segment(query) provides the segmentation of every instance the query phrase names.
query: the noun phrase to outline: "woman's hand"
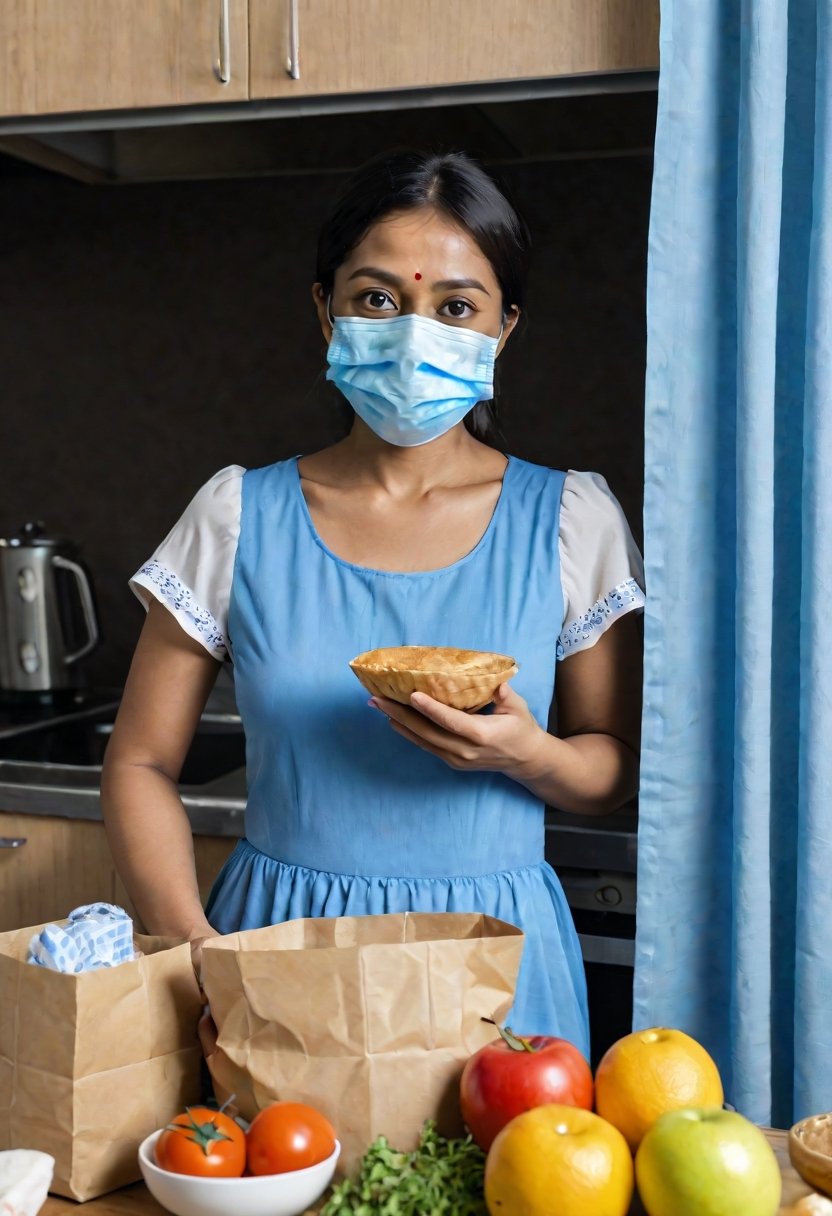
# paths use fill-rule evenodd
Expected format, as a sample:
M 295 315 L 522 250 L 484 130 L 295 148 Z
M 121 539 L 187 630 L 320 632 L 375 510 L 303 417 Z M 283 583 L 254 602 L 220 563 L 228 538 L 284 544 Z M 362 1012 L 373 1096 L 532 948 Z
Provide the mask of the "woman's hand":
M 445 705 L 423 693 L 412 693 L 411 708 L 383 697 L 373 697 L 370 703 L 386 715 L 392 729 L 421 748 L 435 755 L 454 769 L 499 771 L 520 781 L 524 772 L 534 767 L 536 758 L 547 735 L 532 715 L 526 702 L 505 682 L 496 690 L 492 715 L 470 714 Z
M 217 1028 L 210 1011 L 209 1005 L 205 1005 L 198 1023 L 197 1031 L 204 1058 L 206 1062 L 216 1049 L 218 1034 Z
M 203 989 L 201 976 L 202 962 L 202 948 L 205 941 L 212 937 L 220 935 L 208 926 L 209 931 L 190 940 L 191 958 L 197 980 L 204 1003 L 202 1013 L 198 1023 L 197 1032 L 205 1060 L 213 1053 L 216 1048 L 218 1033 Z
M 190 938 L 191 959 L 195 975 L 201 992 L 203 992 L 203 988 L 201 975 L 202 965 L 202 950 L 204 942 L 212 937 L 221 936 L 218 932 L 214 930 L 208 924 L 206 932 L 200 932 Z
M 497 770 L 531 790 L 546 805 L 579 814 L 606 814 L 623 805 L 638 789 L 638 735 L 641 682 L 640 669 L 640 636 L 634 614 L 629 614 L 607 631 L 593 646 L 564 660 L 557 681 L 558 737 L 540 727 L 524 700 L 506 683 L 498 688 L 492 715 L 468 714 L 446 706 L 424 694 L 413 693 L 410 708 L 384 698 L 373 698 L 371 702 L 389 717 L 391 727 L 414 744 L 435 755 L 457 770 Z

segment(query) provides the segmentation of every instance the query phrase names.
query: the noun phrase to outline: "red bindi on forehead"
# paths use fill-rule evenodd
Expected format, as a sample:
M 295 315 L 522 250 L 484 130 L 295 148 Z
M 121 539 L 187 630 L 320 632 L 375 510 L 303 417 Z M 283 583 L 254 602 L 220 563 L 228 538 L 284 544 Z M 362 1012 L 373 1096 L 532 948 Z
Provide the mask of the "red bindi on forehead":
M 415 280 L 417 280 L 417 281 L 422 279 L 422 274 L 418 272 L 417 271 L 414 275 Z

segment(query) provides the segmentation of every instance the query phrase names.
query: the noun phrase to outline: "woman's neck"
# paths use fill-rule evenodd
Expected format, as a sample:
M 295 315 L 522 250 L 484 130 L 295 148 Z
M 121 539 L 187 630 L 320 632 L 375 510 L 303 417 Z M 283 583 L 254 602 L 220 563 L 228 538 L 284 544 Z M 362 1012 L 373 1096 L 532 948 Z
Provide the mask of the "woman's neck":
M 356 419 L 350 434 L 340 442 L 302 461 L 316 480 L 330 472 L 336 475 L 339 481 L 372 482 L 396 497 L 418 495 L 435 487 L 502 475 L 507 460 L 501 453 L 476 440 L 461 423 L 442 436 L 426 444 L 413 447 L 400 447 L 384 442 L 360 419 Z

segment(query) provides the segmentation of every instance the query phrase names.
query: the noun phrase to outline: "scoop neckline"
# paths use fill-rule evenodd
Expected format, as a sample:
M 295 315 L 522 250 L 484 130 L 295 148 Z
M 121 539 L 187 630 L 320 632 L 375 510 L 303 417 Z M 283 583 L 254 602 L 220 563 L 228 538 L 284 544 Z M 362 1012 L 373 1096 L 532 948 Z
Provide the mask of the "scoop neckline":
M 516 462 L 507 453 L 502 453 L 507 461 L 501 482 L 500 491 L 486 528 L 475 545 L 458 560 L 448 565 L 425 570 L 403 571 L 386 570 L 357 564 L 341 557 L 324 542 L 317 530 L 302 488 L 302 481 L 298 465 L 302 455 L 292 457 L 296 491 L 300 507 L 312 539 L 328 558 L 338 565 L 356 572 L 390 578 L 426 578 L 440 576 L 456 570 L 475 558 L 490 540 L 502 511 L 506 493 L 506 485 Z

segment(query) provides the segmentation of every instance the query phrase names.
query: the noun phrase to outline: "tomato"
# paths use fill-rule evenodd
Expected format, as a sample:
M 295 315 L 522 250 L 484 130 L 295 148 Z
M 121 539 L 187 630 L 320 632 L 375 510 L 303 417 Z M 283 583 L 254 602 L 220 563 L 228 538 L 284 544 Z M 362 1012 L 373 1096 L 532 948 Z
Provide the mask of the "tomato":
M 515 1116 L 538 1106 L 555 1103 L 591 1110 L 593 1103 L 593 1081 L 589 1065 L 580 1051 L 567 1040 L 549 1036 L 521 1037 L 500 1029 L 501 1038 L 483 1047 L 467 1061 L 461 1077 L 460 1090 L 462 1117 L 477 1144 L 487 1152 L 499 1131 Z
M 247 1133 L 247 1155 L 248 1169 L 254 1175 L 275 1174 L 309 1167 L 328 1158 L 335 1149 L 335 1131 L 327 1119 L 315 1109 L 305 1104 L 288 1101 L 280 1101 L 267 1106 L 256 1115 Z
M 171 1172 L 208 1177 L 238 1177 L 242 1175 L 246 1161 L 246 1140 L 244 1131 L 231 1117 L 219 1111 L 201 1106 L 192 1106 L 176 1117 L 161 1133 L 155 1148 L 156 1163 L 162 1168 Z

